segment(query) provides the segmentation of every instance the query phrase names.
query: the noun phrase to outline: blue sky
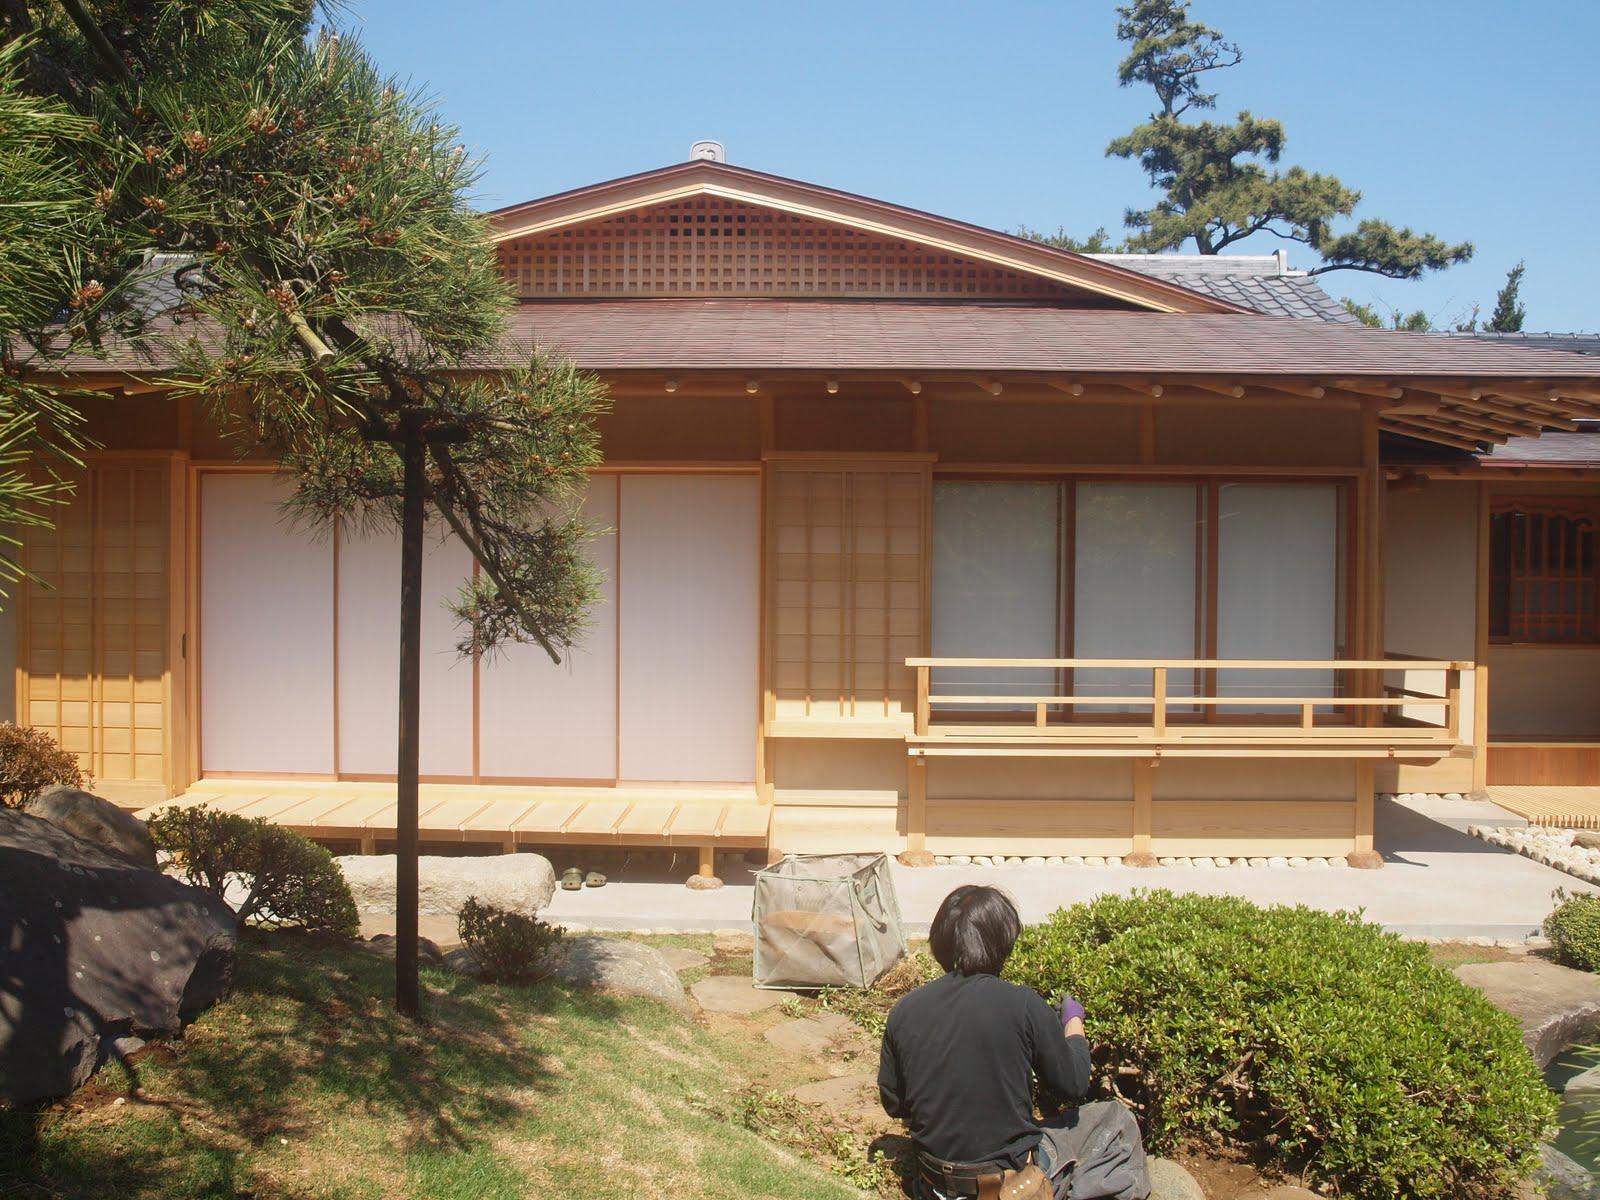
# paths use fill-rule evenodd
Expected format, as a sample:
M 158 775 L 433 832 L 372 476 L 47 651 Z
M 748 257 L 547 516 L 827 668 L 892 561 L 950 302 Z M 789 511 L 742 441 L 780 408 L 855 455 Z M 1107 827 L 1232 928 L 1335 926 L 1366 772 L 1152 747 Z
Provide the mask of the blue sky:
M 872 3 L 518 3 L 511 0 L 349 0 L 339 22 L 358 33 L 385 69 L 426 87 L 486 163 L 480 200 L 492 207 L 679 161 L 701 136 L 725 141 L 730 161 L 995 227 L 1119 231 L 1124 207 L 1145 205 L 1152 194 L 1136 164 L 1104 157 L 1104 145 L 1150 111 L 1149 91 L 1117 87 L 1113 2 Z M 1287 162 L 1334 174 L 1365 195 L 1357 212 L 1477 244 L 1473 262 L 1410 284 L 1345 270 L 1322 277 L 1333 294 L 1428 312 L 1441 327 L 1481 302 L 1487 312 L 1509 266 L 1525 258 L 1528 330 L 1600 330 L 1600 227 L 1600 121 L 1593 91 L 1600 8 L 1593 0 L 1544 0 L 1536 6 L 1486 0 L 1276 0 L 1197 0 L 1191 11 L 1243 46 L 1245 63 L 1215 76 L 1221 115 L 1244 109 L 1285 122 Z M 1264 253 L 1286 243 L 1261 234 L 1235 249 Z M 1310 250 L 1288 243 L 1293 265 L 1312 266 Z

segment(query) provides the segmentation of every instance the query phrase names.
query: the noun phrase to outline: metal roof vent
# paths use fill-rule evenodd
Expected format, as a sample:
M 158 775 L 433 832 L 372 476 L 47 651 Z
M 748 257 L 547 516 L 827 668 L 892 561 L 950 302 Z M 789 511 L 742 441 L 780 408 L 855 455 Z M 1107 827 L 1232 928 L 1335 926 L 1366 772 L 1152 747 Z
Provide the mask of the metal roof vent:
M 692 144 L 690 152 L 690 160 L 702 160 L 722 163 L 726 162 L 725 148 L 721 142 L 713 140 L 699 140 Z

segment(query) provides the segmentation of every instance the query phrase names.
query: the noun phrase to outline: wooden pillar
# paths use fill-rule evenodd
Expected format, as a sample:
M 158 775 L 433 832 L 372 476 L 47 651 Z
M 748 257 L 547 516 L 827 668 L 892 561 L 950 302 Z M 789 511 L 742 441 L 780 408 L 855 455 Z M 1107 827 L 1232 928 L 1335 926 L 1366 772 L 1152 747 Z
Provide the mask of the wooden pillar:
M 1486 792 L 1489 749 L 1489 609 L 1490 535 L 1489 484 L 1480 482 L 1478 486 L 1475 643 L 1474 654 L 1476 665 L 1473 675 L 1472 788 L 1475 796 Z
M 927 807 L 927 764 L 924 755 L 918 754 L 908 757 L 908 778 L 906 848 L 897 858 L 902 865 L 918 867 L 933 865 L 933 855 L 926 849 Z
M 1354 761 L 1354 850 L 1346 857 L 1351 867 L 1375 870 L 1383 865 L 1382 857 L 1375 851 L 1374 836 L 1375 795 L 1374 782 L 1374 762 L 1370 759 L 1362 758 Z
M 698 861 L 697 872 L 700 876 L 708 878 L 715 878 L 715 847 L 710 845 L 703 845 L 698 848 Z
M 1379 454 L 1379 415 L 1375 402 L 1367 402 L 1362 409 L 1362 457 L 1361 494 L 1358 504 L 1360 557 L 1359 609 L 1361 617 L 1356 631 L 1359 656 L 1371 660 L 1383 659 L 1385 652 L 1384 620 L 1385 594 L 1383 559 L 1385 480 Z M 1382 674 L 1375 671 L 1360 673 L 1362 695 L 1377 696 L 1382 690 Z M 1383 718 L 1382 709 L 1365 705 L 1356 720 L 1362 724 L 1379 724 Z
M 1153 791 L 1153 773 L 1156 763 L 1149 759 L 1135 759 L 1132 763 L 1132 851 L 1124 860 L 1124 864 L 1131 867 L 1153 867 L 1158 862 L 1152 851 Z

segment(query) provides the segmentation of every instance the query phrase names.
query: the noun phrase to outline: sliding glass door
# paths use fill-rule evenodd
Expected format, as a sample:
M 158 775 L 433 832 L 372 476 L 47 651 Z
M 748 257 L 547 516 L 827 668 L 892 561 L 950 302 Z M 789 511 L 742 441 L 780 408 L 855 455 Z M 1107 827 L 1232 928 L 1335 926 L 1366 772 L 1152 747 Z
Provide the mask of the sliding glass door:
M 1121 480 L 1063 478 L 1049 481 L 943 480 L 934 483 L 932 636 L 935 657 L 1131 659 L 1331 659 L 1344 653 L 1348 487 L 1342 483 L 1211 479 Z M 941 671 L 933 680 L 935 694 L 1044 696 L 1066 688 L 1076 695 L 1105 696 L 1107 703 L 1080 705 L 1076 716 L 1149 711 L 1149 705 L 1119 698 L 1150 695 L 1149 668 L 1093 667 L 1061 672 Z M 1167 689 L 1172 698 L 1211 692 L 1243 699 L 1336 694 L 1332 670 L 1289 672 L 1240 669 L 1215 672 L 1171 671 Z M 1250 703 L 1222 706 L 1219 713 L 1288 713 L 1284 706 Z M 1217 713 L 1174 703 L 1173 715 Z

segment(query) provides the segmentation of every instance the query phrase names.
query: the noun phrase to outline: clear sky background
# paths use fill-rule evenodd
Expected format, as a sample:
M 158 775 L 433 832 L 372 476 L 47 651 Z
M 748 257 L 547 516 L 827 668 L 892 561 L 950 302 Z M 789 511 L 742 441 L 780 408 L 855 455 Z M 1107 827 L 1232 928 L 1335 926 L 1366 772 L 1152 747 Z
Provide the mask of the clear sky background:
M 680 161 L 698 137 L 724 141 L 730 162 L 932 211 L 993 228 L 1121 232 L 1122 212 L 1153 197 L 1136 164 L 1103 156 L 1106 143 L 1142 120 L 1154 105 L 1148 88 L 1119 89 L 1113 0 L 751 3 L 596 0 L 559 4 L 488 0 L 348 0 L 339 23 L 359 34 L 385 69 L 426 87 L 486 165 L 479 200 L 489 208 Z M 1443 328 L 1480 302 L 1486 315 L 1509 267 L 1526 259 L 1527 330 L 1600 331 L 1600 107 L 1596 106 L 1600 0 L 1336 0 L 1196 0 L 1191 12 L 1242 45 L 1244 64 L 1213 76 L 1223 117 L 1244 109 L 1285 123 L 1285 162 L 1333 174 L 1365 196 L 1356 212 L 1476 244 L 1474 261 L 1408 284 L 1348 270 L 1321 277 L 1333 294 L 1429 314 Z M 1310 249 L 1261 234 L 1233 249 L 1264 254 L 1287 245 L 1292 266 L 1314 265 Z

